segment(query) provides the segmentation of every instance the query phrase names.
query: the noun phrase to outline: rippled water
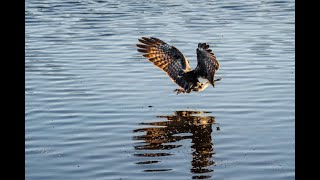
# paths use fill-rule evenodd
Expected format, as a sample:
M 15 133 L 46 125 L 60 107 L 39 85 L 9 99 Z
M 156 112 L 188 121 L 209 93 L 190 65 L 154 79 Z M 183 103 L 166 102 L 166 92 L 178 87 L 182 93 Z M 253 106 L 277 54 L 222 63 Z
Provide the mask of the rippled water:
M 45 1 L 27 0 L 25 14 L 26 29 L 25 66 L 26 89 L 25 94 L 25 172 L 26 179 L 190 179 L 295 179 L 294 101 L 295 97 L 294 30 L 294 1 L 286 0 L 281 1 L 231 0 L 213 2 L 185 0 L 169 1 L 155 1 L 151 0 L 131 1 L 76 0 L 72 1 L 54 0 Z M 141 56 L 135 45 L 141 36 L 153 36 L 159 38 L 176 47 L 189 59 L 192 67 L 196 67 L 196 47 L 199 42 L 209 43 L 221 66 L 216 76 L 224 78 L 213 88 L 209 87 L 204 92 L 177 95 L 172 91 L 178 87 L 162 72 Z

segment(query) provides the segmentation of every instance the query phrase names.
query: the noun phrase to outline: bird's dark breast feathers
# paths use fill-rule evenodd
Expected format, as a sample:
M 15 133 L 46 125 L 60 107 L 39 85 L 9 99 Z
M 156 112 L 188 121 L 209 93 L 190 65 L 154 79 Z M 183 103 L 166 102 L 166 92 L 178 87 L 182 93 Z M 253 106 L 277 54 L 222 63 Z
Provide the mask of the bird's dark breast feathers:
M 168 67 L 167 65 L 167 73 L 170 78 L 181 87 L 185 89 L 187 89 L 190 83 L 198 81 L 197 80 L 197 79 L 194 75 L 193 71 L 186 72 L 182 71 L 186 69 L 182 69 L 181 65 L 182 64 L 177 61 L 176 62 L 172 62 Z
M 197 75 L 194 70 L 187 72 L 182 74 L 182 79 L 183 77 L 184 82 L 186 82 L 187 86 L 186 84 L 183 88 L 186 90 L 187 90 L 195 86 L 196 86 L 199 81 Z

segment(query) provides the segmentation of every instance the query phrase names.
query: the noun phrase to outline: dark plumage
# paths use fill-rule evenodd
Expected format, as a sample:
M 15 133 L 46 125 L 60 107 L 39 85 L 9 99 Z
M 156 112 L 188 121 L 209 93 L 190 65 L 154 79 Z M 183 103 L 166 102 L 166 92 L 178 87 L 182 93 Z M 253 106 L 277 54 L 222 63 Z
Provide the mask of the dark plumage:
M 197 50 L 197 67 L 192 70 L 187 59 L 184 56 L 176 47 L 170 45 L 159 39 L 152 37 L 148 38 L 143 36 L 141 39 L 137 39 L 143 44 L 137 44 L 138 51 L 145 54 L 142 55 L 147 58 L 156 66 L 161 69 L 177 84 L 183 88 L 179 89 L 176 89 L 177 94 L 182 93 L 189 93 L 192 91 L 202 91 L 207 88 L 210 84 L 214 86 L 215 81 L 219 81 L 221 79 L 214 79 L 215 73 L 219 68 L 220 66 L 208 44 L 204 43 L 199 43 Z M 199 81 L 199 77 L 201 77 L 208 80 L 208 82 L 203 83 Z

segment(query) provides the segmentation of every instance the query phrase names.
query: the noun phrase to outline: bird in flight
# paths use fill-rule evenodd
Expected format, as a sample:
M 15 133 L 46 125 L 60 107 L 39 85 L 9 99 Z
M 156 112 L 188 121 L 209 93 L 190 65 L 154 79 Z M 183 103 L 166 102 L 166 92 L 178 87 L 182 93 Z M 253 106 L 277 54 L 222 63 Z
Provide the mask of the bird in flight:
M 216 81 L 223 79 L 221 78 L 215 79 L 215 74 L 220 66 L 214 54 L 207 43 L 199 43 L 196 50 L 197 56 L 197 66 L 195 69 L 191 69 L 189 62 L 185 57 L 176 47 L 172 46 L 157 38 L 151 37 L 142 37 L 138 40 L 143 44 L 135 44 L 138 47 L 137 51 L 144 53 L 143 56 L 145 57 L 156 66 L 165 72 L 170 78 L 174 82 L 180 86 L 181 88 L 173 90 L 178 94 L 183 93 L 189 93 L 193 91 L 198 92 L 202 91 L 207 88 L 210 84 L 214 87 Z M 206 82 L 200 82 L 199 79 L 200 77 L 206 79 Z

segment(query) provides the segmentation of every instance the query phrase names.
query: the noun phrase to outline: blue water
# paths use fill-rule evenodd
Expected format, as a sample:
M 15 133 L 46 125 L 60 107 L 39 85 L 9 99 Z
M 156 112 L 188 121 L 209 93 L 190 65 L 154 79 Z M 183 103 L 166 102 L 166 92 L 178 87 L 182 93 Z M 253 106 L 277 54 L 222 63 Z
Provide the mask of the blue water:
M 182 179 L 295 179 L 295 60 L 295 28 L 295 8 L 294 1 L 272 1 L 230 0 L 213 2 L 185 0 L 169 1 L 155 1 L 151 0 L 131 1 L 76 0 L 72 1 L 54 0 L 43 1 L 27 0 L 25 4 L 25 80 L 25 175 L 26 179 L 128 179 Z M 220 64 L 220 69 L 215 76 L 224 78 L 201 93 L 181 94 L 177 95 L 172 91 L 178 87 L 166 75 L 136 51 L 136 44 L 141 36 L 151 36 L 159 38 L 176 47 L 189 59 L 192 68 L 196 67 L 196 49 L 199 42 L 208 42 Z

